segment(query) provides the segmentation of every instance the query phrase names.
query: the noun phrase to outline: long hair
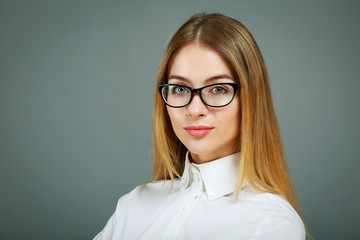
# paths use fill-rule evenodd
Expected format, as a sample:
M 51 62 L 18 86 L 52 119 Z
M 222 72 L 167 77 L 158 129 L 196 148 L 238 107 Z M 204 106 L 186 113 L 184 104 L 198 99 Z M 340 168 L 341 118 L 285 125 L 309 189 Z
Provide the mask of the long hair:
M 288 172 L 279 129 L 274 109 L 267 70 L 259 48 L 253 37 L 246 27 L 238 21 L 229 17 L 219 14 L 207 14 L 203 13 L 194 15 L 180 27 L 168 44 L 158 71 L 157 85 L 166 83 L 170 64 L 177 52 L 183 47 L 192 43 L 196 43 L 210 48 L 217 52 L 226 62 L 240 85 L 239 93 L 241 105 L 240 128 L 240 164 L 236 197 L 238 199 L 242 184 L 246 182 L 259 191 L 278 194 L 285 198 L 298 213 L 302 219 L 302 216 Z M 172 128 L 166 107 L 158 91 L 156 89 L 154 103 L 153 128 L 153 157 L 154 161 L 152 181 L 167 179 L 175 180 L 183 172 L 185 154 L 187 150 L 176 136 Z

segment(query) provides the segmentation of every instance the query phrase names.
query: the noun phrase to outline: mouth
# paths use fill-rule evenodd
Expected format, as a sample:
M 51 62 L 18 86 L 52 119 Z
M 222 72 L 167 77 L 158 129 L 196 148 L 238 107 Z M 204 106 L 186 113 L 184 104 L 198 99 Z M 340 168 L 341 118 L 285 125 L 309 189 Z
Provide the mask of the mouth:
M 191 136 L 196 137 L 203 137 L 209 134 L 214 128 L 215 127 L 203 126 L 191 126 L 187 127 L 184 127 L 184 128 Z

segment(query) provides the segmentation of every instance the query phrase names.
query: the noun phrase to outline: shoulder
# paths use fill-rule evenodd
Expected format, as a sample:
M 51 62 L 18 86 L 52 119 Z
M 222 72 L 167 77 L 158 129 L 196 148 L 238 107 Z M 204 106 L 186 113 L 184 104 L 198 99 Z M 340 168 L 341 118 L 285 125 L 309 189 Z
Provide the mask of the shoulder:
M 267 236 L 271 239 L 297 239 L 301 240 L 305 239 L 305 228 L 302 220 L 296 211 L 282 196 L 275 194 L 260 192 L 250 187 L 246 189 L 246 192 L 243 198 L 250 208 L 255 209 L 256 213 L 260 216 L 259 223 L 257 229 L 258 234 L 262 236 Z
M 141 206 L 143 207 L 159 204 L 159 200 L 171 198 L 171 196 L 176 196 L 179 191 L 180 187 L 180 180 L 175 179 L 173 183 L 169 180 L 161 180 L 144 184 L 138 186 L 128 193 L 124 195 L 119 199 L 117 204 L 116 211 L 117 215 L 129 210 L 133 207 Z
M 176 179 L 172 182 L 171 180 L 160 180 L 140 185 L 133 190 L 129 193 L 128 193 L 132 198 L 137 197 L 141 197 L 141 198 L 145 197 L 149 198 L 162 196 L 176 193 L 179 191 L 180 187 L 180 180 Z
M 279 210 L 278 214 L 270 219 L 269 222 L 272 230 L 280 229 L 279 233 L 285 237 L 292 236 L 292 239 L 305 239 L 305 229 L 304 224 L 302 220 L 296 211 L 284 198 L 279 195 L 272 194 L 267 192 L 267 197 L 269 198 L 269 202 L 275 206 Z

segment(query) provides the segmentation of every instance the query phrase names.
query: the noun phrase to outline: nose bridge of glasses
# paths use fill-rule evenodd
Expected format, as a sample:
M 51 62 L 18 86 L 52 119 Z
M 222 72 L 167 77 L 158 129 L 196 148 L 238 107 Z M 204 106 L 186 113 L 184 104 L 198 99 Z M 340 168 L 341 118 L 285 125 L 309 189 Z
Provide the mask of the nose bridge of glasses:
M 192 95 L 194 96 L 196 94 L 200 96 L 201 96 L 201 92 L 202 88 L 197 88 L 199 89 L 192 89 Z
M 196 98 L 200 98 L 199 99 L 202 105 L 204 105 L 206 108 L 207 105 L 204 100 L 201 94 L 201 90 L 204 88 L 200 88 L 196 89 L 191 89 L 192 94 L 189 104 L 190 106 L 193 102 L 195 97 Z

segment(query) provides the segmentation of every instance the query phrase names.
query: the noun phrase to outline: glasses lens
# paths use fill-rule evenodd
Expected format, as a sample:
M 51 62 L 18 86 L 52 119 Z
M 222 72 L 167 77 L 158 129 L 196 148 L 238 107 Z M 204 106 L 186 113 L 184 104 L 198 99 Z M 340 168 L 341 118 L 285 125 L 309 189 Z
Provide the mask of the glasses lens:
M 234 89 L 231 85 L 227 84 L 217 84 L 219 85 L 214 85 L 206 87 L 207 88 L 202 89 L 201 94 L 203 99 L 208 105 L 215 106 L 223 106 L 229 104 L 232 100 L 234 96 Z
M 162 88 L 162 95 L 166 102 L 170 105 L 176 107 L 187 105 L 191 98 L 191 91 L 187 87 L 178 85 L 166 85 L 166 86 Z

